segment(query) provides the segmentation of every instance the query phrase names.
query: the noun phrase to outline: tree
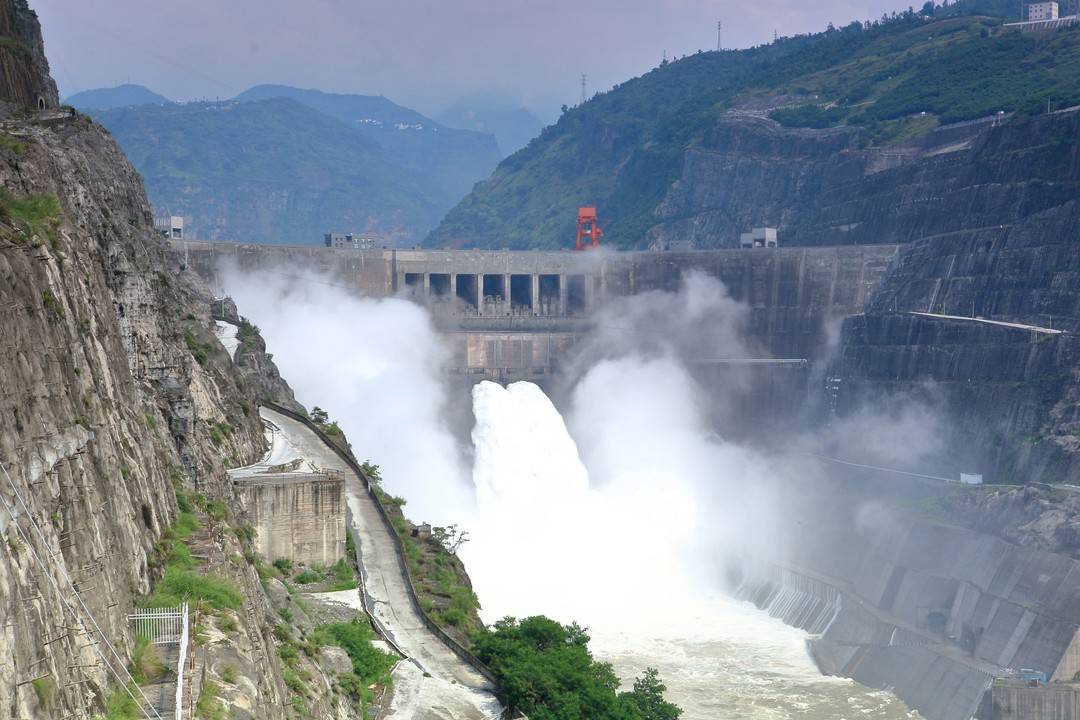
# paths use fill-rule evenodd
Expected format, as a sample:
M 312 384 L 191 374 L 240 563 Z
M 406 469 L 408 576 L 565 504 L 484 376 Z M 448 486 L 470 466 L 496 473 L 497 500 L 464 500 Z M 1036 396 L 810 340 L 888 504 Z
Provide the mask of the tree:
M 664 694 L 666 687 L 659 677 L 658 671 L 651 667 L 646 669 L 644 675 L 634 681 L 633 691 L 620 694 L 620 698 L 636 711 L 636 716 L 642 720 L 676 720 L 681 716 L 682 712 L 680 708 L 664 699 Z
M 310 415 L 310 419 L 317 425 L 322 425 L 327 423 L 329 419 L 327 412 L 318 406 L 314 406 Z
M 458 524 L 452 524 L 446 527 L 434 527 L 432 530 L 432 538 L 445 550 L 453 555 L 469 540 L 467 531 L 459 531 Z
M 654 670 L 636 683 L 634 692 L 618 694 L 619 681 L 610 664 L 595 661 L 588 649 L 589 637 L 585 629 L 576 624 L 564 626 L 542 615 L 521 620 L 507 618 L 496 623 L 492 629 L 478 633 L 473 638 L 473 653 L 493 671 L 500 690 L 512 707 L 522 711 L 532 720 L 676 720 L 679 709 L 662 701 L 663 686 Z
M 361 471 L 368 479 L 373 484 L 378 486 L 381 482 L 381 477 L 379 465 L 373 464 L 369 459 L 361 465 Z

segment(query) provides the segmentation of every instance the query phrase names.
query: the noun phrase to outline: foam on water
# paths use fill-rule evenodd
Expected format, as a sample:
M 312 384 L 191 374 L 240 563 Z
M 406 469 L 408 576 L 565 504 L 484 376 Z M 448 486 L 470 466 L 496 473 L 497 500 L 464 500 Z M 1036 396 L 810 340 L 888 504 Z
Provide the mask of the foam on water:
M 722 468 L 741 472 L 756 462 L 702 433 L 692 413 L 681 412 L 692 405 L 692 386 L 667 386 L 666 407 L 649 406 L 648 430 L 639 422 L 633 397 L 613 397 L 615 378 L 632 388 L 657 372 L 673 372 L 660 361 L 635 362 L 612 367 L 582 384 L 575 396 L 576 427 L 601 429 L 598 436 L 579 433 L 576 442 L 561 415 L 537 385 L 519 382 L 504 388 L 488 381 L 474 387 L 476 516 L 469 520 L 474 539 L 461 550 L 489 622 L 507 615 L 522 617 L 539 613 L 588 625 L 595 654 L 612 663 L 625 683 L 650 666 L 660 669 L 671 699 L 684 708 L 686 720 L 725 718 L 909 718 L 907 709 L 888 693 L 874 692 L 843 679 L 822 677 L 807 654 L 806 635 L 747 604 L 727 597 L 708 581 L 707 556 L 700 552 L 705 520 L 695 478 L 704 452 Z

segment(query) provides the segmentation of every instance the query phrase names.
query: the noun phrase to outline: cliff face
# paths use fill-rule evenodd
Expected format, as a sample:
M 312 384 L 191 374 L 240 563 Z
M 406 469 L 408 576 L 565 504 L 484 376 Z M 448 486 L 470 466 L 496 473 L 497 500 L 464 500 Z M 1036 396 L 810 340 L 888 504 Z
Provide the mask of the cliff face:
M 1080 255 L 1075 249 L 1080 226 L 1076 179 L 1080 177 L 1080 151 L 1073 139 L 1080 130 L 1080 112 L 1071 111 L 1027 122 L 1023 127 L 988 129 L 968 158 L 972 166 L 959 166 L 951 192 L 965 199 L 955 206 L 955 218 L 938 222 L 941 226 L 968 225 L 906 244 L 868 301 L 866 315 L 851 318 L 843 325 L 841 358 L 832 371 L 844 379 L 844 405 L 853 406 L 893 392 L 922 394 L 943 402 L 969 468 L 997 482 L 1074 481 L 1080 476 L 1080 360 L 1075 332 L 1080 319 Z M 1054 169 L 1039 180 L 1019 180 L 1035 167 Z M 1036 327 L 1043 331 L 978 322 L 977 318 Z M 931 215 L 937 191 L 925 186 Z M 956 317 L 915 316 L 915 312 Z M 894 214 L 888 222 L 901 222 L 903 216 Z
M 50 75 L 39 23 L 36 14 L 27 7 L 24 0 L 0 3 L 0 100 L 11 106 L 41 109 L 54 108 L 59 104 L 56 86 Z
M 1080 130 L 1079 112 L 1066 112 L 1034 118 L 978 121 L 939 129 L 907 143 L 866 149 L 862 131 L 846 129 L 820 131 L 784 129 L 772 122 L 750 114 L 730 113 L 722 117 L 699 144 L 686 152 L 682 172 L 655 213 L 660 222 L 647 233 L 650 241 L 690 240 L 700 247 L 737 247 L 739 233 L 752 226 L 777 226 L 783 245 L 901 243 L 944 234 L 1003 226 L 1016 231 L 1041 232 L 1057 222 L 1076 221 L 1076 209 L 1070 202 L 1080 194 L 1080 150 L 1074 140 Z
M 89 717 L 103 710 L 103 697 L 120 687 L 133 640 L 126 616 L 160 577 L 181 490 L 234 506 L 224 467 L 251 461 L 263 453 L 264 441 L 256 404 L 267 392 L 288 403 L 292 396 L 258 343 L 254 366 L 239 371 L 214 337 L 209 291 L 192 273 L 182 273 L 154 230 L 140 179 L 106 132 L 82 116 L 32 111 L 0 125 L 0 475 L 0 626 L 0 718 Z M 270 630 L 278 616 L 252 565 L 233 562 L 244 548 L 218 524 L 192 538 L 208 571 L 230 579 L 245 597 L 234 617 L 240 635 L 211 637 L 197 654 L 196 688 L 216 672 L 215 658 L 228 657 L 239 666 L 242 717 L 285 717 L 289 694 Z M 7 99 L 24 102 L 18 78 L 32 78 L 39 68 L 24 55 L 22 65 L 5 66 Z M 321 717 L 330 717 L 328 681 L 310 694 L 309 707 Z M 0 29 L 14 17 L 14 4 L 0 1 Z

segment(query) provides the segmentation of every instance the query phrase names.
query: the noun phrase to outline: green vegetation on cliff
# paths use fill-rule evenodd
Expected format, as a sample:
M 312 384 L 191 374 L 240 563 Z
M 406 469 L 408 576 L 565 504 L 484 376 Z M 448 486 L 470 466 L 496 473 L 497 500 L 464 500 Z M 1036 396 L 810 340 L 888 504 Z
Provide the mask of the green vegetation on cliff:
M 723 114 L 733 110 L 760 116 L 769 113 L 784 125 L 816 128 L 849 125 L 863 127 L 866 143 L 885 144 L 911 138 L 936 126 L 1005 112 L 1023 115 L 1045 112 L 1048 98 L 1056 109 L 1080 103 L 1080 27 L 1048 33 L 1019 34 L 1000 31 L 1001 19 L 960 13 L 967 11 L 1000 12 L 1005 6 L 989 0 L 902 14 L 868 25 L 857 23 L 815 35 L 781 39 L 769 45 L 739 51 L 701 52 L 663 65 L 569 110 L 527 147 L 503 161 L 489 180 L 479 184 L 427 238 L 426 245 L 528 248 L 567 248 L 573 239 L 577 206 L 597 203 L 608 244 L 623 247 L 642 246 L 647 230 L 656 223 L 654 212 L 682 171 L 686 150 L 705 138 Z

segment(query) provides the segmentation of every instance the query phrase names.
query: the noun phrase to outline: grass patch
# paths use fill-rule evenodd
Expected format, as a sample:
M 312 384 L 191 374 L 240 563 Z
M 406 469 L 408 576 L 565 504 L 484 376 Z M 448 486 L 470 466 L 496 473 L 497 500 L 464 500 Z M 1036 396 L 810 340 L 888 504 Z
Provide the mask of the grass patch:
M 28 147 L 28 143 L 24 142 L 4 133 L 0 133 L 0 146 L 12 152 L 16 155 L 20 155 L 24 154 Z
M 177 606 L 184 602 L 194 602 L 205 603 L 216 610 L 237 609 L 242 606 L 242 596 L 236 585 L 228 579 L 214 575 L 202 575 L 195 571 L 175 566 L 170 566 L 166 568 L 164 577 L 146 603 L 147 606 L 170 607 Z
M 105 698 L 105 711 L 104 715 L 95 716 L 95 720 L 139 720 L 144 717 L 135 701 L 131 696 L 134 692 L 134 687 L 128 689 L 122 688 L 117 688 L 108 693 Z
M 236 681 L 236 670 L 234 666 L 230 664 L 226 664 L 221 669 L 220 676 L 223 682 L 233 685 Z
M 16 242 L 29 243 L 36 247 L 48 242 L 53 251 L 59 248 L 59 229 L 61 221 L 61 206 L 57 197 L 51 194 L 32 194 L 18 199 L 8 189 L 0 188 L 0 219 L 15 226 L 21 232 L 22 238 L 15 237 Z
M 43 676 L 45 677 L 34 678 L 31 683 L 40 706 L 47 709 L 51 707 L 57 690 L 57 686 L 54 678 L 50 676 Z
M 209 431 L 211 440 L 215 446 L 220 446 L 224 441 L 228 437 L 234 432 L 233 426 L 226 422 L 209 422 Z
M 153 682 L 160 678 L 164 673 L 166 669 L 162 661 L 157 647 L 153 645 L 147 636 L 138 636 L 131 657 L 130 672 L 137 683 L 141 685 Z
M 318 566 L 305 568 L 292 579 L 297 583 L 303 585 L 309 585 L 319 583 L 326 583 L 322 590 L 326 592 L 330 592 L 355 589 L 358 585 L 353 567 L 345 559 L 341 559 L 332 565 L 324 567 Z
M 216 683 L 211 680 L 207 680 L 202 686 L 199 697 L 196 703 L 195 712 L 196 717 L 205 720 L 225 720 L 227 717 L 227 710 L 222 704 L 219 699 L 220 693 L 220 688 Z
M 173 530 L 175 537 L 182 540 L 187 538 L 194 532 L 200 528 L 201 524 L 198 519 L 192 512 L 182 510 L 173 526 Z
M 228 634 L 234 633 L 238 631 L 238 624 L 234 615 L 230 614 L 223 614 L 215 619 L 215 625 L 219 631 Z
M 237 334 L 237 339 L 240 344 L 240 349 L 246 352 L 254 351 L 259 349 L 259 342 L 261 338 L 259 328 L 251 323 L 245 318 L 241 317 L 238 327 Z
M 65 314 L 63 306 L 57 297 L 48 289 L 44 289 L 41 294 L 43 307 L 56 318 L 63 318 Z
M 210 349 L 208 345 L 199 342 L 198 340 L 190 330 L 185 330 L 184 339 L 190 353 L 199 365 L 205 365 L 208 360 Z

